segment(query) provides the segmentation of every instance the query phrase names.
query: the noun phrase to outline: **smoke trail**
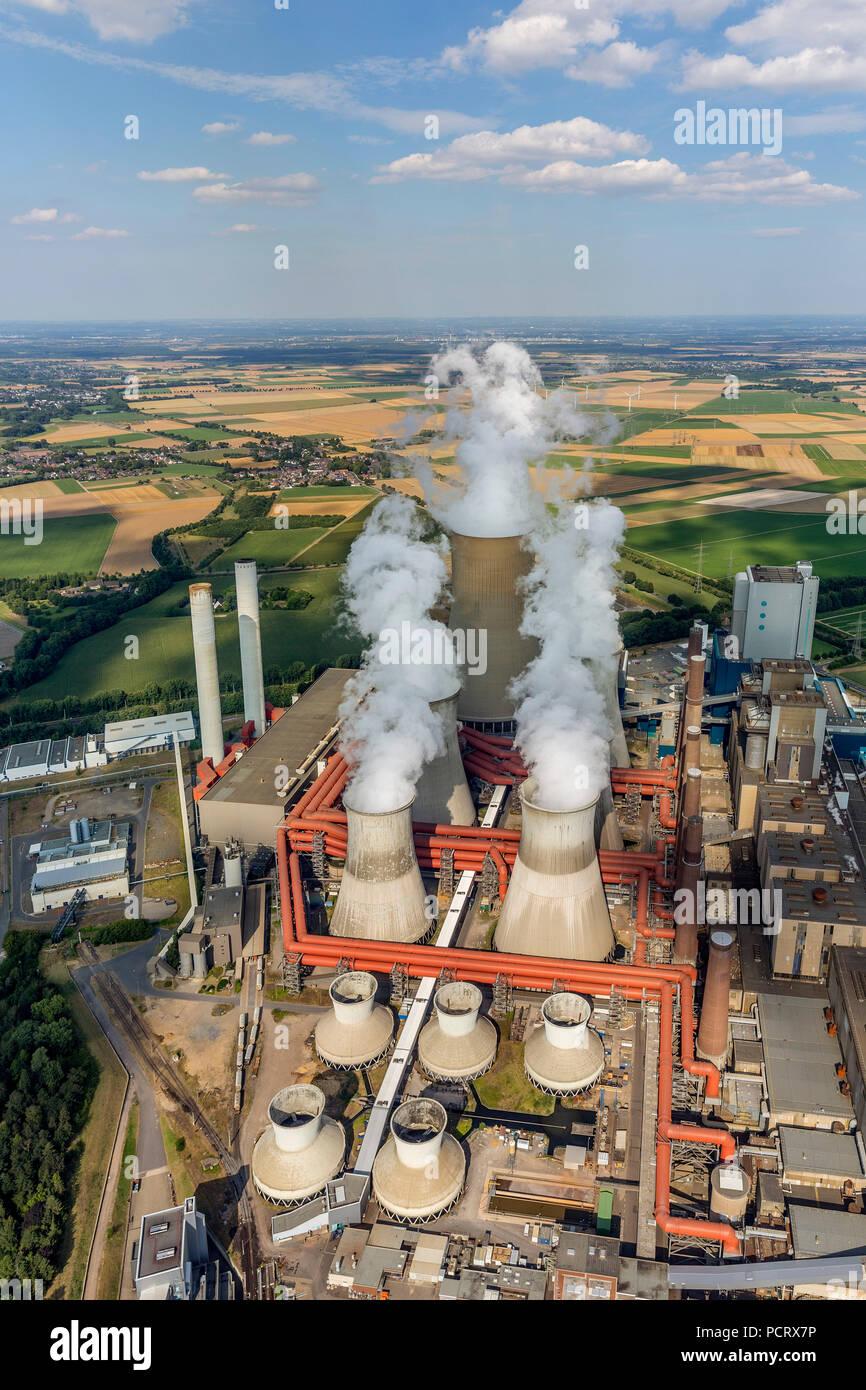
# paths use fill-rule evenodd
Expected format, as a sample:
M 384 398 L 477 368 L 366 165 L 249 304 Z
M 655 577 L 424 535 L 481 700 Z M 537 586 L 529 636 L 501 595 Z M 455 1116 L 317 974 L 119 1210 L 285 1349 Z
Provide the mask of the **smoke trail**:
M 604 443 L 619 427 L 612 416 L 580 412 L 573 393 L 559 389 L 541 396 L 542 376 L 526 351 L 512 342 L 495 342 L 479 355 L 463 345 L 433 359 L 432 370 L 443 385 L 458 373 L 462 381 L 450 392 L 442 439 L 455 443 L 455 461 L 461 473 L 456 483 L 434 484 L 432 467 L 417 470 L 432 514 L 450 529 L 472 536 L 493 537 L 523 534 L 543 523 L 544 499 L 540 490 L 532 485 L 530 463 L 543 468 L 545 456 L 560 442 L 588 437 Z
M 423 518 L 412 500 L 395 493 L 378 504 L 349 553 L 342 581 L 344 610 L 368 642 L 361 669 L 348 682 L 339 712 L 343 720 L 341 749 L 352 767 L 350 799 L 358 810 L 384 813 L 409 803 L 424 764 L 445 751 L 441 724 L 428 703 L 452 693 L 460 674 L 446 659 L 452 648 L 446 627 L 428 616 L 448 584 L 443 547 L 422 540 Z

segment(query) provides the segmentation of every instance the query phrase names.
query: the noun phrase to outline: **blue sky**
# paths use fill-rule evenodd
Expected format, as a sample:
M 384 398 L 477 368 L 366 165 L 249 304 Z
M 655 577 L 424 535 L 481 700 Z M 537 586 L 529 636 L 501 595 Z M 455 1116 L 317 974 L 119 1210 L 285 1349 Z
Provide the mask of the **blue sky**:
M 866 3 L 842 0 L 530 0 L 508 7 L 445 0 L 434 7 L 405 0 L 290 0 L 286 10 L 269 0 L 0 0 L 4 142 L 0 243 L 6 269 L 0 318 L 13 319 L 538 314 L 850 313 L 863 311 L 866 156 Z M 728 129 L 730 107 L 781 111 L 781 153 L 764 153 L 770 135 Z M 677 144 L 674 112 L 698 109 L 724 111 L 706 144 Z M 278 245 L 289 247 L 289 270 L 273 266 Z M 125 139 L 126 117 L 138 117 L 139 139 Z M 575 246 L 586 246 L 586 269 L 575 269 Z

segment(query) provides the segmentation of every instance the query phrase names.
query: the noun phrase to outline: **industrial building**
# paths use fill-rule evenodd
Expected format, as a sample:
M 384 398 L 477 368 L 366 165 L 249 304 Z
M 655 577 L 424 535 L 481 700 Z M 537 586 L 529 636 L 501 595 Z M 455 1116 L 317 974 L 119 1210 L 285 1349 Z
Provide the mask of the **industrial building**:
M 13 744 L 0 751 L 0 781 L 11 782 L 72 772 L 104 765 L 107 759 L 104 749 L 100 748 L 97 739 L 90 734 L 56 739 L 45 739 L 22 744 Z
M 755 660 L 795 657 L 810 659 L 820 580 L 813 575 L 811 563 L 801 561 L 793 566 L 750 566 L 735 576 L 732 605 L 731 633 L 737 639 L 739 660 Z
M 69 839 L 47 840 L 30 845 L 30 857 L 37 860 L 30 886 L 30 894 L 34 913 L 39 913 L 67 905 L 78 890 L 83 890 L 88 902 L 125 898 L 129 891 L 128 863 L 130 823 L 106 821 L 92 824 L 85 818 L 71 821 Z
M 179 1206 L 142 1216 L 134 1256 L 134 1282 L 138 1300 L 175 1301 L 232 1300 L 235 1294 L 235 1276 L 232 1269 L 216 1250 L 211 1253 L 205 1217 L 197 1210 L 195 1197 L 189 1197 Z
M 192 744 L 197 737 L 192 711 L 188 710 L 176 713 L 106 724 L 104 731 L 104 751 L 109 759 L 127 756 L 137 753 L 150 753 L 173 748 L 175 740 L 181 744 Z

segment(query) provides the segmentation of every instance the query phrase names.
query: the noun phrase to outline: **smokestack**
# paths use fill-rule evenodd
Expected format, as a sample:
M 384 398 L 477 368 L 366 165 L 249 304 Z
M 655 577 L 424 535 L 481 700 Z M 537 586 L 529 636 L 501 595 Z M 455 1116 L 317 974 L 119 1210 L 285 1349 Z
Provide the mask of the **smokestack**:
M 390 1123 L 391 1135 L 377 1154 L 372 1167 L 373 1194 L 380 1207 L 400 1221 L 416 1224 L 432 1219 L 451 1208 L 463 1192 L 466 1163 L 458 1140 L 446 1133 L 448 1116 L 443 1106 L 434 1100 L 421 1098 L 405 1102 L 396 1108 Z
M 695 724 L 700 728 L 703 710 L 705 657 L 700 654 L 689 656 L 687 672 L 686 705 L 685 713 L 687 726 Z
M 682 852 L 679 864 L 676 887 L 678 893 L 688 894 L 683 898 L 677 899 L 678 905 L 675 912 L 676 930 L 674 945 L 674 962 L 694 964 L 697 956 L 697 896 L 702 864 L 702 819 L 696 815 L 683 822 Z
M 681 789 L 675 847 L 675 863 L 679 866 L 682 856 L 685 825 L 690 818 L 702 815 L 701 798 L 702 774 L 700 768 L 690 768 L 683 778 Z
M 701 656 L 703 648 L 703 632 L 701 627 L 697 625 L 693 625 L 689 632 L 687 653 L 688 657 L 697 656 Z
M 268 1108 L 269 1127 L 262 1133 L 254 1146 L 251 1163 L 253 1180 L 258 1191 L 268 1201 L 283 1205 L 303 1200 L 323 1190 L 327 1183 L 342 1169 L 345 1153 L 345 1135 L 341 1125 L 324 1114 L 325 1096 L 316 1086 L 300 1084 L 284 1088 L 273 1097 Z
M 432 1079 L 468 1081 L 479 1077 L 492 1066 L 496 1056 L 497 1034 L 493 1023 L 479 1016 L 482 1000 L 481 992 L 475 984 L 467 981 L 453 981 L 442 986 L 434 995 L 435 1015 L 422 1029 L 418 1041 L 418 1062 L 425 1074 Z
M 337 1069 L 352 1069 L 371 1066 L 384 1057 L 390 1048 L 394 1027 L 393 1016 L 388 1008 L 375 1002 L 377 983 L 375 976 L 367 972 L 351 971 L 340 975 L 330 986 L 331 1010 L 317 1021 L 315 1032 L 315 1046 L 320 1059 Z
M 196 583 L 189 586 L 190 605 L 202 749 L 203 757 L 210 758 L 215 766 L 224 759 L 224 745 L 215 634 L 212 589 L 210 583 Z
M 486 672 L 474 674 L 468 667 L 458 705 L 458 718 L 479 725 L 514 721 L 514 702 L 507 697 L 507 686 L 537 654 L 537 642 L 519 635 L 519 627 L 523 612 L 523 602 L 517 582 L 532 569 L 533 559 L 531 552 L 521 549 L 521 536 L 482 538 L 452 532 L 450 537 L 452 554 L 452 603 L 449 626 L 452 631 L 467 634 L 484 634 L 486 638 Z
M 700 725 L 693 724 L 686 727 L 686 735 L 683 752 L 683 777 L 687 777 L 690 770 L 695 769 L 700 769 L 701 755 L 701 749 L 700 745 L 701 735 Z
M 717 929 L 710 934 L 708 964 L 696 1046 L 699 1056 L 713 1062 L 720 1068 L 726 1064 L 728 1045 L 728 1024 L 731 966 L 734 938 L 731 932 Z
M 529 1035 L 524 1050 L 524 1066 L 528 1078 L 533 1085 L 547 1094 L 560 1095 L 573 1095 L 588 1089 L 597 1081 L 604 1068 L 604 1047 L 600 1036 L 587 1026 L 592 1011 L 589 1003 L 582 996 L 567 992 L 551 994 L 542 1004 L 541 1013 L 542 1026 Z
M 242 559 L 234 563 L 241 662 L 245 721 L 254 721 L 256 738 L 261 737 L 266 728 L 259 603 L 256 561 L 251 559 Z
M 413 818 L 418 823 L 474 825 L 476 817 L 475 807 L 468 785 L 458 743 L 456 714 L 460 688 L 456 683 L 453 690 L 448 696 L 430 702 L 430 708 L 440 721 L 445 743 L 445 752 L 424 765 L 416 790 Z
M 350 793 L 343 795 L 343 806 L 347 815 L 347 853 L 339 894 L 330 925 L 331 935 L 408 943 L 419 941 L 435 923 L 425 912 L 425 891 L 415 853 L 412 835 L 412 802 L 390 812 L 375 813 L 357 811 L 347 798 Z
M 569 811 L 552 811 L 532 802 L 535 780 L 529 778 L 520 788 L 523 817 L 518 853 L 494 937 L 495 948 L 503 952 L 592 961 L 606 960 L 616 947 L 595 847 L 594 830 L 597 796 Z

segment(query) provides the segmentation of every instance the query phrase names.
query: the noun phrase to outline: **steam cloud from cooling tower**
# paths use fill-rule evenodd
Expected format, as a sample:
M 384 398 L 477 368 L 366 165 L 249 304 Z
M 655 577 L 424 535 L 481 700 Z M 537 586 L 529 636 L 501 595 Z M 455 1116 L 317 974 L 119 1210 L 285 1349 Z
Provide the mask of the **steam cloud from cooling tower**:
M 368 642 L 361 669 L 348 683 L 341 707 L 343 752 L 352 768 L 351 799 L 356 810 L 379 813 L 404 807 L 412 798 L 424 764 L 445 752 L 442 724 L 429 702 L 452 694 L 460 674 L 456 667 L 435 658 L 452 650 L 449 630 L 429 616 L 448 584 L 443 546 L 422 540 L 423 517 L 411 499 L 394 493 L 379 503 L 350 551 L 343 577 L 343 608 Z

